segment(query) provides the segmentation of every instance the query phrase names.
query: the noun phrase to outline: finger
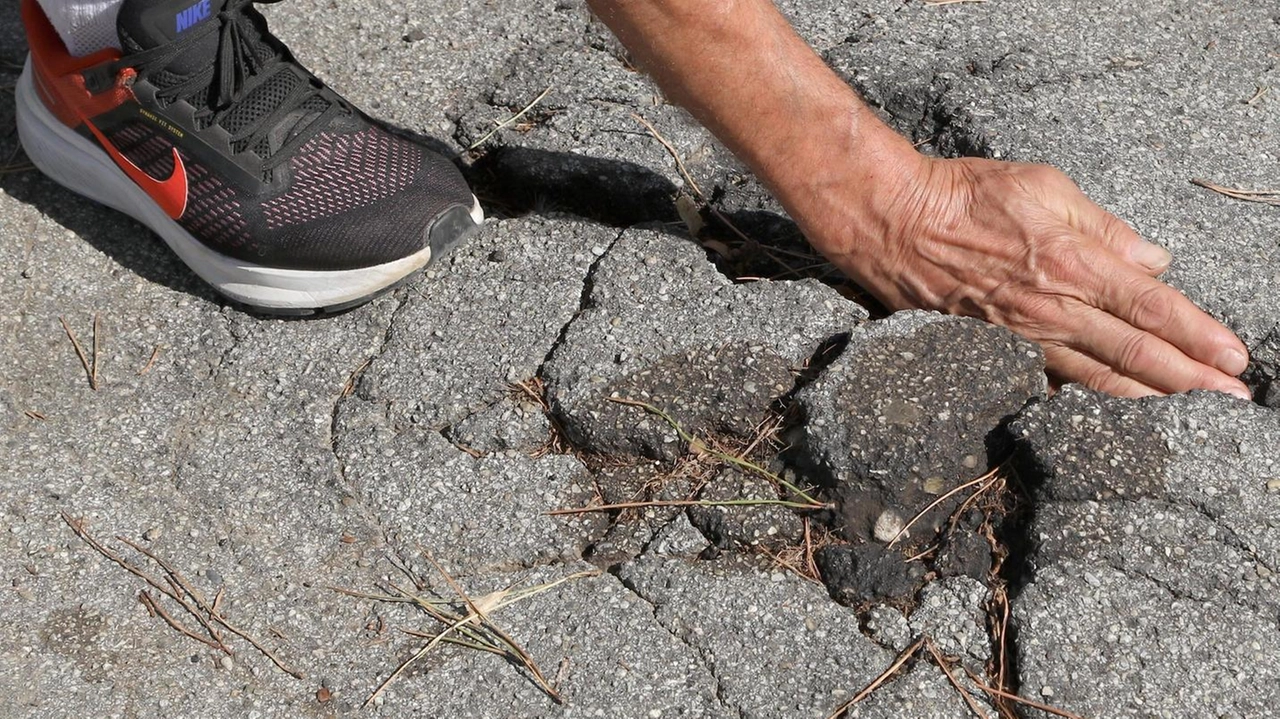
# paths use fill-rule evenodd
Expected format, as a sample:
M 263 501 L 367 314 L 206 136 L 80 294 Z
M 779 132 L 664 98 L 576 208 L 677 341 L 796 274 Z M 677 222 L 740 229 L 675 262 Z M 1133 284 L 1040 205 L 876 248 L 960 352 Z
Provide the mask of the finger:
M 1076 184 L 1072 183 L 1064 199 L 1067 204 L 1068 222 L 1080 233 L 1103 244 L 1121 259 L 1133 265 L 1149 276 L 1157 276 L 1167 270 L 1172 260 L 1172 255 L 1164 248 L 1145 240 L 1126 223 L 1111 213 L 1104 210 L 1087 197 Z
M 1167 393 L 1126 376 L 1120 374 L 1110 367 L 1085 354 L 1063 346 L 1045 346 L 1045 353 L 1047 370 L 1052 378 L 1062 383 L 1075 382 L 1106 393 L 1121 397 L 1137 398 L 1149 396 L 1161 396 Z
M 1172 345 L 1193 360 L 1215 368 L 1226 375 L 1237 376 L 1248 368 L 1248 350 L 1231 331 L 1208 315 L 1179 292 L 1159 281 L 1123 265 L 1102 263 L 1095 266 L 1102 284 L 1094 288 L 1099 291 L 1091 304 L 1138 329 L 1156 336 Z
M 1076 336 L 1076 341 L 1070 344 L 1073 348 L 1090 355 L 1119 374 L 1164 392 L 1174 393 L 1200 389 L 1220 391 L 1248 400 L 1252 395 L 1243 383 L 1213 367 L 1195 360 L 1164 340 L 1103 312 L 1091 312 Z
M 1167 270 L 1172 261 L 1172 255 L 1164 248 L 1143 239 L 1125 222 L 1095 206 L 1098 216 L 1090 220 L 1082 230 L 1085 234 L 1100 241 L 1119 257 L 1131 263 L 1149 276 L 1158 276 Z

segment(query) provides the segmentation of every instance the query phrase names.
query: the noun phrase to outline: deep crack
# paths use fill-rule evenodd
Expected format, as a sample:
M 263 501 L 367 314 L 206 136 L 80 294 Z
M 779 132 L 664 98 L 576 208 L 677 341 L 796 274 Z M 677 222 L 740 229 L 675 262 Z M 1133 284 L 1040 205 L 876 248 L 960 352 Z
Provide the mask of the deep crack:
M 746 719 L 746 714 L 743 708 L 730 701 L 722 679 L 716 671 L 714 659 L 708 658 L 706 650 L 691 642 L 660 619 L 658 615 L 659 606 L 647 598 L 635 586 L 620 575 L 620 564 L 607 568 L 608 574 L 613 577 L 628 591 L 650 608 L 655 623 L 680 643 L 690 649 L 692 653 L 714 681 L 717 701 L 726 709 L 734 711 L 739 719 Z

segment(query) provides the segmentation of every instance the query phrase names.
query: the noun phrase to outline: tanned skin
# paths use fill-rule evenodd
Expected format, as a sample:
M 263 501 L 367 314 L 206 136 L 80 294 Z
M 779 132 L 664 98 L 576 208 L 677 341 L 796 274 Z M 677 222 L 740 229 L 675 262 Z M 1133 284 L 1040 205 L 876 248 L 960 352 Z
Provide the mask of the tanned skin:
M 1125 397 L 1210 389 L 1249 398 L 1248 390 L 1236 377 L 1247 368 L 1247 350 L 1234 334 L 1157 278 L 1172 261 L 1167 251 L 1140 238 L 1127 224 L 1093 204 L 1066 175 L 1050 167 L 975 159 L 926 158 L 882 122 L 792 29 L 769 0 L 589 0 L 591 6 L 671 99 L 691 112 L 764 181 L 819 251 L 891 309 L 924 308 L 977 317 L 1010 328 L 1044 347 L 1050 375 Z

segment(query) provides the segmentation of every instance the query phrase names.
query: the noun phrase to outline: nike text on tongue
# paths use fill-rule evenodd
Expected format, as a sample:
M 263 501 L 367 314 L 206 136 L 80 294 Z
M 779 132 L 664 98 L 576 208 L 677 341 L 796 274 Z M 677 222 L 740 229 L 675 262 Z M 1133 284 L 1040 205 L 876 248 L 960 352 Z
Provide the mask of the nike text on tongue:
M 193 27 L 200 22 L 209 18 L 211 14 L 211 0 L 202 0 L 176 14 L 176 32 L 181 33 Z

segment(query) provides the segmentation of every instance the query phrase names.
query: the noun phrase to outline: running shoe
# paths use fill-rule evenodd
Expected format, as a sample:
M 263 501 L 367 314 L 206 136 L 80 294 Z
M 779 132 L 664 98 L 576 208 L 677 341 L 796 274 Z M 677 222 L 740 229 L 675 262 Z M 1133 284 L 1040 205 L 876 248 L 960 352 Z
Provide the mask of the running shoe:
M 294 314 L 340 310 L 370 299 L 438 258 L 483 222 L 482 211 L 457 168 L 443 157 L 380 127 L 300 65 L 248 0 L 123 0 L 117 24 L 123 50 L 109 49 L 84 58 L 71 57 L 36 0 L 20 0 L 31 52 L 16 90 L 18 130 L 27 155 L 42 172 L 73 191 L 129 215 L 153 230 L 194 272 L 228 298 L 264 312 Z

